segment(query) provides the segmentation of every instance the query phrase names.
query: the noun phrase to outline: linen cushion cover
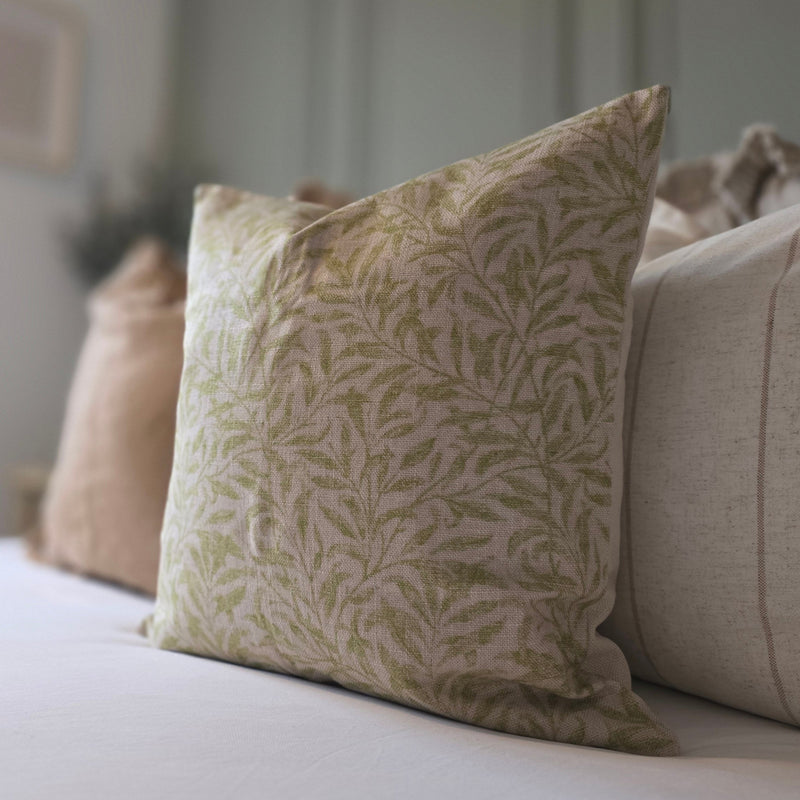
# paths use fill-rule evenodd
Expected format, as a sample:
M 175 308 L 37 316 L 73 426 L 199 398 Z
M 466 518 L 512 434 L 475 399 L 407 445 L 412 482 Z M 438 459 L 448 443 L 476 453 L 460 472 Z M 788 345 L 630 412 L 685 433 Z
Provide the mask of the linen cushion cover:
M 641 269 L 643 265 L 679 248 L 693 243 L 709 236 L 709 232 L 702 228 L 691 216 L 675 206 L 657 197 L 654 200 L 651 214 L 646 233 L 641 257 L 637 269 Z
M 721 233 L 770 213 L 790 206 L 800 201 L 800 146 L 781 138 L 773 127 L 765 124 L 754 124 L 743 130 L 739 146 L 734 152 L 725 151 L 692 161 L 674 162 L 664 169 L 657 182 L 656 197 L 668 202 L 688 214 L 689 218 L 709 235 Z
M 158 601 L 150 632 L 156 645 L 327 681 L 480 725 L 514 733 L 653 754 L 674 754 L 677 743 L 630 688 L 629 670 L 618 648 L 595 632 L 613 604 L 621 481 L 622 386 L 630 318 L 629 284 L 648 217 L 669 91 L 659 87 L 621 98 L 507 147 L 455 164 L 330 213 L 326 208 L 213 187 L 198 190 L 191 242 L 186 347 L 174 468 L 163 532 Z
M 729 705 L 796 725 L 800 723 L 800 504 L 797 488 L 800 450 L 800 268 L 797 259 L 800 230 L 800 206 L 795 206 L 662 256 L 636 272 L 633 282 L 635 309 L 626 410 L 626 493 L 623 505 L 623 545 L 616 607 L 603 631 L 621 645 L 635 675 Z
M 91 295 L 89 303 L 90 325 L 70 391 L 57 461 L 46 495 L 43 512 L 43 559 L 154 594 L 158 575 L 159 542 L 174 448 L 175 414 L 181 370 L 186 276 L 182 266 L 166 247 L 151 239 L 136 246 L 116 271 Z

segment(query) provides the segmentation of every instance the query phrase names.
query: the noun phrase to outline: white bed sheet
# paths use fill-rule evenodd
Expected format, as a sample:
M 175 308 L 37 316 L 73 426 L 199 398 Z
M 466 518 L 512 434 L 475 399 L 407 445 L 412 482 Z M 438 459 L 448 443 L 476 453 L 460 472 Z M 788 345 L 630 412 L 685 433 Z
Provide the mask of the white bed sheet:
M 474 728 L 331 687 L 199 658 L 155 650 L 136 632 L 153 603 L 123 590 L 61 573 L 25 560 L 20 542 L 3 539 L 0 543 L 0 797 L 6 800 L 126 798 L 337 798 L 469 800 L 473 798 L 541 798 L 639 800 L 686 798 L 745 798 L 759 800 L 800 798 L 800 730 L 646 684 L 637 689 L 679 735 L 684 755 L 673 759 L 647 758 L 521 738 Z

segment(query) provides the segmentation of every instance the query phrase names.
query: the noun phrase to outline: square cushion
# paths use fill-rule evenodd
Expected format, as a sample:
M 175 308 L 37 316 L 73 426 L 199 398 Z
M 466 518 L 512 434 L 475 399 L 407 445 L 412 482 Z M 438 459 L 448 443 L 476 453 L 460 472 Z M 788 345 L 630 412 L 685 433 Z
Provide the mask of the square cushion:
M 800 233 L 800 206 L 795 206 L 662 256 L 636 272 L 633 282 L 635 312 L 626 407 L 627 490 L 623 504 L 623 547 L 616 608 L 604 631 L 622 646 L 636 675 L 729 705 L 796 725 L 800 723 L 800 501 L 797 488 L 800 454 L 800 269 L 797 259 Z
M 150 633 L 156 645 L 327 681 L 476 724 L 513 733 L 652 754 L 674 754 L 676 742 L 631 690 L 628 668 L 618 648 L 595 632 L 612 607 L 618 553 L 623 385 L 630 319 L 629 284 L 649 214 L 669 91 L 659 87 L 621 98 L 512 145 L 460 162 L 332 212 L 322 207 L 207 186 L 198 190 L 191 243 L 186 349 L 174 467 L 164 528 L 158 602 Z
M 159 560 L 159 541 L 170 475 L 174 445 L 176 406 L 182 365 L 186 277 L 182 262 L 165 246 L 154 240 L 144 240 L 134 247 L 114 273 L 93 292 L 89 300 L 90 326 L 71 385 L 57 460 L 43 504 L 42 558 L 55 564 L 155 594 Z

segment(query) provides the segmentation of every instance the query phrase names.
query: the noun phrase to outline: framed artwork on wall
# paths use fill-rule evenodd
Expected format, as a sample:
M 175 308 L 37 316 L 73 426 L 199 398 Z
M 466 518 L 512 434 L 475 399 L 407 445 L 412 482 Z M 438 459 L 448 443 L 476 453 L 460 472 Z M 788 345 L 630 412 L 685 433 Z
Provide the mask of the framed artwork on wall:
M 0 160 L 60 171 L 67 169 L 73 161 L 76 148 L 82 66 L 83 32 L 82 18 L 73 7 L 53 0 L 0 0 Z

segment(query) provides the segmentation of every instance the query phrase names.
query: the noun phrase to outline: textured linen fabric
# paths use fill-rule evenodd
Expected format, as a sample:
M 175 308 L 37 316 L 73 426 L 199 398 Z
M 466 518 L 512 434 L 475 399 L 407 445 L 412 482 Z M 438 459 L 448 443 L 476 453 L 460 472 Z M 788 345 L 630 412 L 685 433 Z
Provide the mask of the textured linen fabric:
M 595 631 L 611 610 L 618 553 L 623 382 L 630 321 L 629 284 L 648 217 L 669 92 L 659 87 L 623 97 L 517 143 L 434 172 L 336 211 L 209 186 L 198 191 L 191 241 L 185 372 L 182 380 L 175 462 L 163 532 L 159 596 L 151 637 L 158 645 L 339 684 L 464 721 L 524 735 L 654 754 L 674 754 L 675 741 L 630 689 L 630 675 L 620 651 Z
M 800 146 L 782 139 L 773 127 L 763 124 L 754 124 L 743 131 L 739 147 L 733 152 L 720 152 L 706 158 L 670 164 L 658 178 L 656 193 L 657 199 L 662 199 L 685 212 L 694 224 L 707 231 L 707 235 L 720 233 L 800 202 Z
M 800 723 L 800 501 L 797 489 L 800 449 L 800 266 L 797 262 L 800 206 L 796 206 L 658 258 L 634 275 L 635 321 L 630 356 L 626 416 L 627 493 L 623 502 L 623 540 L 617 604 L 604 632 L 621 645 L 635 675 L 795 725 Z
M 175 426 L 175 413 L 181 371 L 186 275 L 169 251 L 153 240 L 137 245 L 117 271 L 92 294 L 89 305 L 90 326 L 71 387 L 56 466 L 50 480 L 43 511 L 43 558 L 52 562 L 155 594 L 158 570 L 159 540 L 171 468 Z
M 16 800 L 83 800 L 87 798 L 196 800 L 234 797 L 238 800 L 288 799 L 482 800 L 486 798 L 628 800 L 674 800 L 678 798 L 724 798 L 728 800 L 783 800 L 795 796 L 800 780 L 800 730 L 649 684 L 634 685 L 679 736 L 683 756 L 674 759 L 650 758 L 511 736 L 454 722 L 332 687 L 201 658 L 190 658 L 150 647 L 135 632 L 138 620 L 152 609 L 152 602 L 126 591 L 41 567 L 25 560 L 21 541 L 0 540 L 0 797 Z
M 710 234 L 689 215 L 675 206 L 657 197 L 654 201 L 652 211 L 646 232 L 645 241 L 639 264 L 639 268 L 665 254 L 708 237 Z

